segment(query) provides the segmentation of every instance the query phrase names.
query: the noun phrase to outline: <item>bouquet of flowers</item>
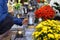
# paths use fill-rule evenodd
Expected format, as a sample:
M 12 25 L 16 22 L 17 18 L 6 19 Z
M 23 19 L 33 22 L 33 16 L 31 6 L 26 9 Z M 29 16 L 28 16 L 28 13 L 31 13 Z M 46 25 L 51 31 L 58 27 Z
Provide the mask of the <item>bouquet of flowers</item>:
M 54 18 L 55 14 L 55 12 L 51 6 L 49 5 L 45 5 L 35 11 L 35 17 L 38 18 L 43 18 L 44 20 Z
M 22 5 L 20 2 L 22 0 L 18 0 L 18 4 L 16 1 L 13 5 L 13 7 L 18 10 L 19 10 Z
M 33 35 L 32 33 L 33 37 L 33 40 L 60 40 L 60 22 L 56 20 L 45 20 L 47 21 L 43 21 L 36 26 L 35 31 L 34 33 L 33 31 Z

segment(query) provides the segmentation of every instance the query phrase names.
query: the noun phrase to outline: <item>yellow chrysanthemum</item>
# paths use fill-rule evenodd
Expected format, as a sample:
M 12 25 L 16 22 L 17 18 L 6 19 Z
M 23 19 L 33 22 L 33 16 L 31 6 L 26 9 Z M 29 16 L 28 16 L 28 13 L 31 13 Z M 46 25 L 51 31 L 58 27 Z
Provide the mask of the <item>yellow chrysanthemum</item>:
M 39 28 L 42 27 L 44 26 L 42 24 L 38 24 L 36 27 L 37 30 Z
M 37 38 L 37 40 L 40 40 L 39 38 L 42 36 L 43 37 L 43 40 L 47 40 L 50 39 L 51 37 L 52 39 L 59 40 L 60 39 L 60 34 L 59 34 L 60 33 L 60 22 L 55 20 L 47 20 L 47 21 L 43 21 L 38 24 L 35 29 L 36 29 L 35 32 L 33 33 L 36 39 Z M 46 38 L 45 37 L 46 36 Z M 41 35 L 41 36 L 40 35 Z M 40 37 L 39 36 L 40 36 Z
M 40 30 L 44 33 L 47 33 L 47 30 Z
M 54 37 L 57 38 L 58 38 L 58 34 L 54 33 Z
M 48 26 L 47 28 L 50 29 L 52 28 Z
M 37 35 L 39 34 L 35 35 L 36 39 L 39 35 Z
M 60 38 L 60 34 L 58 34 L 58 38 Z
M 60 31 L 60 28 L 58 28 L 56 29 Z
M 36 39 L 39 40 L 41 40 L 41 38 Z
M 37 38 L 41 33 L 42 32 L 38 32 L 38 35 L 37 33 L 35 37 Z
M 53 30 L 49 30 L 47 31 L 53 33 Z
M 49 39 L 50 38 L 54 38 L 54 35 L 52 34 L 48 34 Z
M 42 39 L 45 40 L 47 40 L 47 38 Z
M 47 30 L 47 27 L 45 26 L 43 26 L 42 30 Z

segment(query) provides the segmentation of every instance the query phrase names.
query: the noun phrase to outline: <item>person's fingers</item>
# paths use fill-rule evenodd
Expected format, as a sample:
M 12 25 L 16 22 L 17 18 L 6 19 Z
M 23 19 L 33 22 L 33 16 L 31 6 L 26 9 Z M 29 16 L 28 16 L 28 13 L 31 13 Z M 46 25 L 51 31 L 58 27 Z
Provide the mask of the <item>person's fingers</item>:
M 24 24 L 28 24 L 28 19 L 24 19 L 22 23 Z

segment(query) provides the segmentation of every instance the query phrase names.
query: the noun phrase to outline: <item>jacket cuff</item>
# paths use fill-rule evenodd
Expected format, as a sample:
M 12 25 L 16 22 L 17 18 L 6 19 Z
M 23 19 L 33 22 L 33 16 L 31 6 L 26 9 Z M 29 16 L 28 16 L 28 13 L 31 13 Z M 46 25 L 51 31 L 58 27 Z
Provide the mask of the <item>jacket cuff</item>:
M 21 27 L 22 23 L 22 20 L 23 22 L 24 18 L 13 18 L 14 25 L 15 24 L 20 25 Z

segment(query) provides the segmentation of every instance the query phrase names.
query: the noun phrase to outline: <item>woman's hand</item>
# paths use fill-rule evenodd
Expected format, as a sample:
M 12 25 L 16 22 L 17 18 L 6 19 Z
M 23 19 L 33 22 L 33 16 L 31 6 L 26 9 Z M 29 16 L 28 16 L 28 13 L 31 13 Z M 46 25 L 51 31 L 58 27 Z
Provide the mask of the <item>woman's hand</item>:
M 25 18 L 22 23 L 23 25 L 27 25 L 28 24 L 28 20 L 29 19 Z

